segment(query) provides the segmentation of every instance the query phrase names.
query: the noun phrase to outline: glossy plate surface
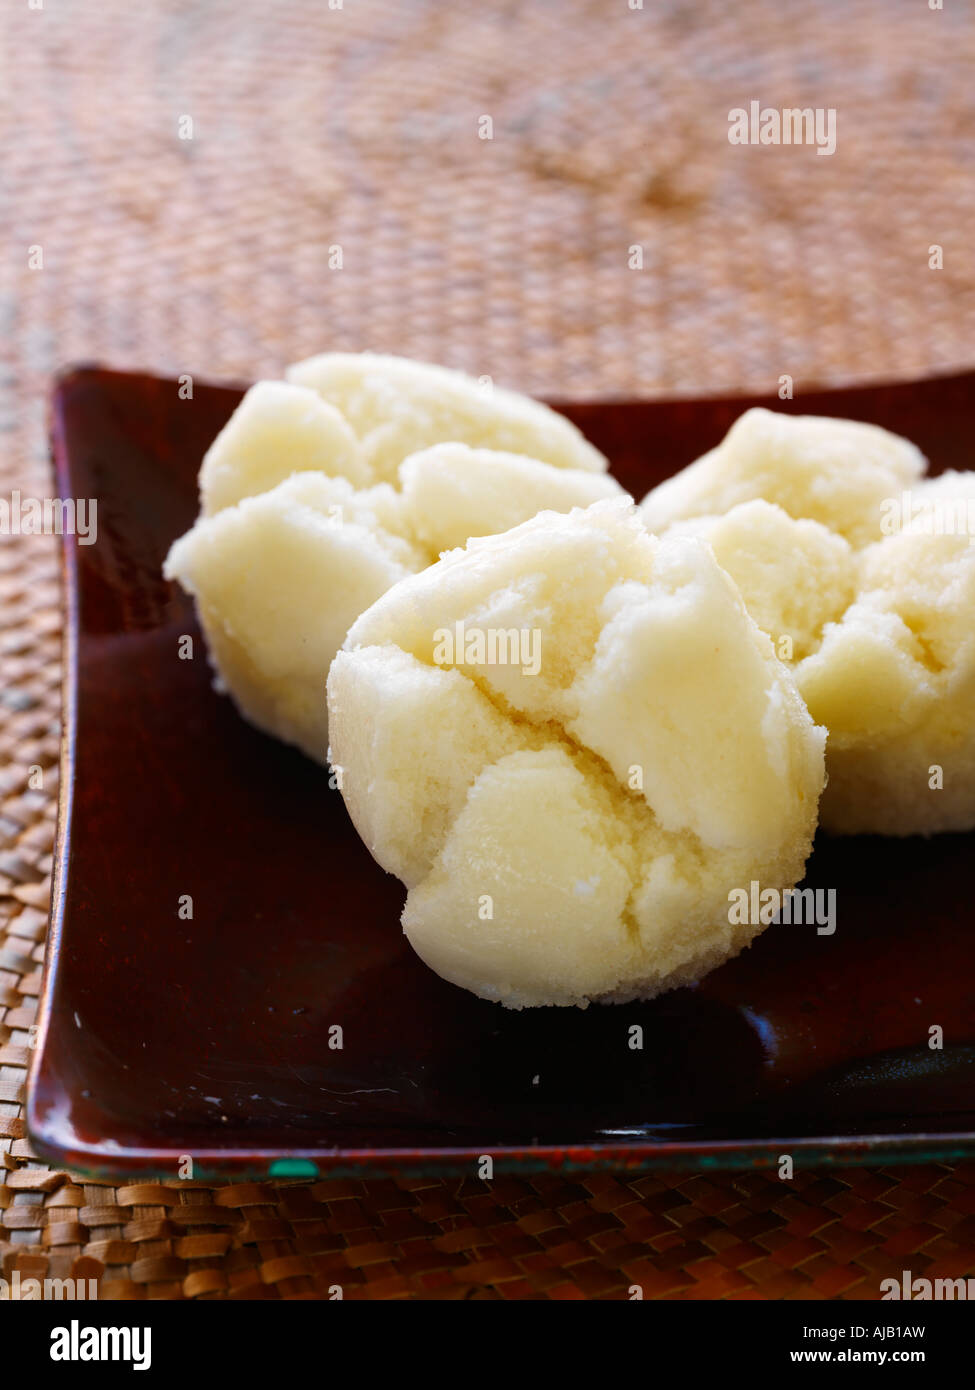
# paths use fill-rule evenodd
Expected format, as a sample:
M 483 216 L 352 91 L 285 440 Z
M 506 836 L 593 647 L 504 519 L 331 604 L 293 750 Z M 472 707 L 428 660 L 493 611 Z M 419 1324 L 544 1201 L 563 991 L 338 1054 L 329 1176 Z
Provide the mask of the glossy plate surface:
M 190 602 L 159 573 L 169 543 L 195 519 L 195 478 L 203 452 L 238 401 L 240 390 L 196 384 L 192 401 L 180 399 L 176 382 L 82 367 L 59 380 L 51 416 L 59 496 L 98 498 L 98 543 L 86 547 L 66 537 L 66 709 L 61 816 L 42 1017 L 31 1073 L 28 1124 L 33 1145 L 52 1160 L 102 1175 L 176 1173 L 181 1154 L 193 1156 L 195 1176 L 468 1171 L 474 1155 L 493 1154 L 496 1171 L 564 1167 L 711 1167 L 773 1162 L 784 1151 L 814 1163 L 955 1157 L 975 1151 L 975 1001 L 971 894 L 974 835 L 903 841 L 819 838 L 806 884 L 837 889 L 838 927 L 831 937 L 804 926 L 770 928 L 751 949 L 692 990 L 677 991 L 651 1004 L 510 1013 L 442 982 L 413 955 L 397 926 L 403 890 L 370 860 L 324 770 L 248 727 L 213 689 Z M 917 441 L 936 467 L 970 467 L 975 424 L 975 375 L 810 395 L 798 400 L 563 404 L 636 496 L 716 443 L 750 403 L 876 421 Z M 197 659 L 178 660 L 178 639 L 194 633 Z M 944 1028 L 944 1050 L 928 1050 L 928 1028 Z M 177 916 L 184 894 L 193 896 L 193 920 Z M 643 1026 L 643 1050 L 629 1047 L 633 1024 Z

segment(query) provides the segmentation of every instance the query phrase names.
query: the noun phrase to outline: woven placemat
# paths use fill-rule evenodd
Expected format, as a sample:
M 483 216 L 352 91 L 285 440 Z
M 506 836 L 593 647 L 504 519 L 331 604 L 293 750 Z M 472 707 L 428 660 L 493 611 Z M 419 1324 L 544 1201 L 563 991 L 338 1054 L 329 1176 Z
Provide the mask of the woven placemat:
M 4 70 L 0 408 L 1 492 L 49 490 L 43 404 L 53 369 L 79 360 L 240 379 L 278 372 L 286 361 L 330 346 L 398 351 L 455 365 L 539 393 L 582 396 L 768 390 L 786 372 L 801 390 L 819 382 L 918 375 L 975 360 L 975 266 L 968 243 L 975 218 L 975 92 L 963 57 L 975 14 L 962 0 L 935 12 L 915 0 L 713 3 L 546 0 L 478 7 L 368 0 L 266 6 L 261 0 L 129 4 L 127 0 L 46 0 L 42 8 L 6 7 L 0 26 Z M 116 1186 L 83 1182 L 30 1159 L 20 1109 L 43 953 L 57 790 L 60 619 L 55 545 L 44 537 L 0 538 L 0 1263 L 3 1272 L 99 1278 L 103 1297 L 318 1297 L 339 1283 L 348 1297 L 620 1298 L 637 1282 L 649 1298 L 878 1298 L 880 1280 L 904 1270 L 946 1278 L 975 1274 L 975 1165 L 799 1174 L 788 1184 L 768 1174 L 355 1182 Z M 729 146 L 727 112 L 750 104 L 835 108 L 837 150 Z M 27 788 L 29 766 L 43 768 L 43 787 Z M 942 247 L 943 269 L 930 268 L 931 245 Z

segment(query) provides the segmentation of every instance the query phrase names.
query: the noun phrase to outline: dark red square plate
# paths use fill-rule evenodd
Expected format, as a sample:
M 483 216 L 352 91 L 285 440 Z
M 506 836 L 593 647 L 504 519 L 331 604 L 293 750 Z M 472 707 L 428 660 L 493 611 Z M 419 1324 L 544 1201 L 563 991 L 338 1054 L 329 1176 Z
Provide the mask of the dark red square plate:
M 171 381 L 86 368 L 62 376 L 53 399 L 53 438 L 59 495 L 98 499 L 98 543 L 64 542 L 67 620 L 63 785 L 50 939 L 28 1112 L 30 1140 L 47 1159 L 101 1175 L 176 1174 L 185 1155 L 194 1159 L 193 1176 L 474 1171 L 478 1155 L 493 1155 L 495 1171 L 567 1167 L 711 1167 L 773 1162 L 784 1152 L 805 1163 L 951 1158 L 975 1151 L 975 935 L 971 904 L 972 835 L 905 841 L 819 838 L 806 882 L 838 889 L 839 918 L 835 936 L 783 925 L 696 988 L 645 1005 L 509 1013 L 441 981 L 412 954 L 398 926 L 402 889 L 369 859 L 324 771 L 246 725 L 212 688 L 190 602 L 159 573 L 168 546 L 195 518 L 195 477 L 204 450 L 239 400 L 240 390 L 197 384 L 189 401 Z M 572 404 L 562 407 L 609 456 L 618 478 L 638 495 L 715 444 L 744 407 L 753 403 L 876 421 L 916 440 L 937 467 L 968 467 L 975 428 L 975 374 L 908 384 L 807 395 L 792 403 L 731 400 Z M 195 635 L 197 659 L 179 660 L 178 639 Z M 944 1029 L 944 1050 L 928 1049 L 930 1026 Z M 182 895 L 193 896 L 192 921 L 177 915 Z M 628 1046 L 635 1023 L 643 1026 L 643 1050 Z

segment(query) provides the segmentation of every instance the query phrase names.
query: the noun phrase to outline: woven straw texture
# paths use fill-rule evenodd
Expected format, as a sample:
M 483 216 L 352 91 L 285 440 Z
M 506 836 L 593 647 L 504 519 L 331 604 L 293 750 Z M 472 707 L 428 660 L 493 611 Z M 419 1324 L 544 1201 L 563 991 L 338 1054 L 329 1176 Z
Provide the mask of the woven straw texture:
M 43 404 L 52 369 L 78 359 L 241 380 L 278 372 L 286 361 L 330 346 L 398 351 L 459 366 L 538 393 L 584 396 L 767 390 L 787 371 L 798 385 L 921 374 L 973 364 L 975 345 L 975 87 L 965 55 L 975 33 L 975 10 L 962 0 L 935 12 L 916 0 L 714 3 L 541 0 L 479 6 L 376 0 L 265 5 L 261 0 L 56 0 L 4 7 L 2 180 L 0 490 L 48 491 Z M 34 537 L 0 540 L 0 1271 L 99 1278 L 102 1298 L 323 1297 L 338 1283 L 349 1298 L 614 1298 L 639 1282 L 647 1298 L 877 1298 L 882 1277 L 975 1275 L 975 1166 L 800 1174 L 789 1184 L 766 1174 L 280 1184 L 114 1186 L 81 1182 L 31 1160 L 19 1111 L 42 963 L 57 790 L 60 614 L 54 542 Z M 756 99 L 764 105 L 836 108 L 837 149 L 730 146 L 727 112 Z M 27 790 L 29 765 L 44 767 L 43 789 Z M 943 269 L 929 268 L 930 246 L 942 246 Z

